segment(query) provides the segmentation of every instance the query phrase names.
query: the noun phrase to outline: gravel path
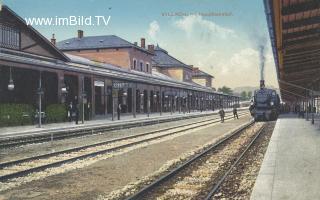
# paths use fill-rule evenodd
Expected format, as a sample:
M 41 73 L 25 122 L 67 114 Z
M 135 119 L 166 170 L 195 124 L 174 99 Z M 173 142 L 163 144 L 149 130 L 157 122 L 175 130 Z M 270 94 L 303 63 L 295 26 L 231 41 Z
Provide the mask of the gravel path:
M 162 167 L 175 160 L 179 160 L 182 155 L 202 146 L 209 141 L 219 138 L 228 131 L 229 131 L 248 121 L 251 117 L 247 116 L 237 120 L 230 120 L 223 124 L 218 124 L 205 128 L 192 131 L 187 134 L 182 134 L 181 136 L 169 138 L 148 144 L 121 152 L 117 152 L 122 156 L 111 156 L 100 159 L 94 158 L 84 163 L 79 167 L 74 167 L 78 170 L 72 170 L 56 175 L 50 176 L 46 178 L 37 180 L 36 178 L 31 182 L 17 186 L 10 190 L 0 193 L 0 199 L 26 199 L 30 198 L 35 199 L 92 199 L 107 197 L 110 192 L 116 190 L 126 191 L 121 189 L 140 180 L 147 176 L 153 175 L 154 172 L 161 171 Z M 78 164 L 74 162 L 73 166 Z M 117 195 L 116 191 L 113 195 Z

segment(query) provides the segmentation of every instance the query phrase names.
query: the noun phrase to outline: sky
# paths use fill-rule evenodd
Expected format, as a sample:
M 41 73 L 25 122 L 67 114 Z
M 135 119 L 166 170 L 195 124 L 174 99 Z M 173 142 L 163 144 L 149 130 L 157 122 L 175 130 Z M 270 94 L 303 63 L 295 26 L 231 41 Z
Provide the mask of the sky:
M 74 25 L 55 26 L 43 25 L 32 25 L 43 35 L 49 39 L 54 32 L 57 41 L 75 37 L 78 29 L 84 30 L 84 36 L 103 35 L 117 35 L 131 42 L 139 42 L 141 37 L 146 38 L 146 43 L 158 45 L 166 50 L 174 57 L 187 64 L 196 67 L 214 76 L 213 86 L 217 88 L 225 85 L 232 88 L 244 86 L 258 86 L 260 78 L 259 63 L 259 45 L 266 44 L 266 55 L 265 76 L 266 84 L 278 87 L 274 63 L 264 11 L 263 1 L 259 0 L 250 1 L 246 0 L 67 0 L 2 0 L 4 4 L 8 6 L 23 18 L 48 18 L 77 16 L 101 16 L 110 17 L 107 25 Z

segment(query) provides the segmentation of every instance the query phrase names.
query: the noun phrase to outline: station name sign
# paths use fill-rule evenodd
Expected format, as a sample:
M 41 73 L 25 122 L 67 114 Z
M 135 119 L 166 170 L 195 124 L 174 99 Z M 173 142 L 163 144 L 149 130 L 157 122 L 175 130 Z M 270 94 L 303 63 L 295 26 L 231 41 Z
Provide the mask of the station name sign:
M 112 86 L 114 89 L 119 89 L 128 88 L 132 87 L 132 83 L 124 82 L 113 81 Z

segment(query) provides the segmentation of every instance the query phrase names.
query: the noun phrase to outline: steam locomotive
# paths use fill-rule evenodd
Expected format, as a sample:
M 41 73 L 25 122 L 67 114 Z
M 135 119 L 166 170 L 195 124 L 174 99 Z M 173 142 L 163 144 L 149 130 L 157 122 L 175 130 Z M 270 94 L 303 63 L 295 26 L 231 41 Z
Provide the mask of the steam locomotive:
M 276 91 L 271 89 L 265 88 L 264 80 L 260 80 L 260 89 L 255 91 L 254 94 L 251 104 L 249 108 L 251 115 L 254 117 L 255 121 L 270 121 L 277 120 L 279 114 L 280 108 L 280 100 L 279 96 L 276 92 Z

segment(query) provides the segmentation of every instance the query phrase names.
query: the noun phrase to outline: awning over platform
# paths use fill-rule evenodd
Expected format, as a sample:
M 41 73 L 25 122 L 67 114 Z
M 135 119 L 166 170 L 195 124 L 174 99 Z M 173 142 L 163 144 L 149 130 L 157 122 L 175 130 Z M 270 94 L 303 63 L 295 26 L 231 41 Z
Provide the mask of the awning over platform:
M 314 91 L 319 91 L 320 69 L 320 0 L 265 0 L 265 10 L 267 18 L 269 31 L 273 49 L 273 52 L 277 69 L 280 90 L 283 101 L 294 101 L 298 99 L 319 95 L 318 92 L 311 92 Z

